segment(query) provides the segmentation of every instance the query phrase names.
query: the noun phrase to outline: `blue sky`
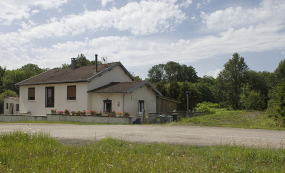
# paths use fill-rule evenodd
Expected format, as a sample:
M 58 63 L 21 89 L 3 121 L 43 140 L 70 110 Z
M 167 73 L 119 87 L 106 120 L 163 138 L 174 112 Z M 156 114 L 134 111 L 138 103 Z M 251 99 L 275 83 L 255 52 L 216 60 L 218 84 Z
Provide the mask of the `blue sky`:
M 226 0 L 145 0 L 141 1 L 129 0 L 89 0 L 85 1 L 71 0 L 1 0 L 0 5 L 0 66 L 6 66 L 8 70 L 18 68 L 28 63 L 33 63 L 42 68 L 51 68 L 58 67 L 65 63 L 70 63 L 70 58 L 75 57 L 82 52 L 89 60 L 93 60 L 96 53 L 99 57 L 108 57 L 108 62 L 121 61 L 127 69 L 143 78 L 147 77 L 148 70 L 154 65 L 171 61 L 193 66 L 200 77 L 207 75 L 216 77 L 223 66 L 231 57 L 233 53 L 237 52 L 244 57 L 250 69 L 258 71 L 274 71 L 280 61 L 285 59 L 285 0 Z

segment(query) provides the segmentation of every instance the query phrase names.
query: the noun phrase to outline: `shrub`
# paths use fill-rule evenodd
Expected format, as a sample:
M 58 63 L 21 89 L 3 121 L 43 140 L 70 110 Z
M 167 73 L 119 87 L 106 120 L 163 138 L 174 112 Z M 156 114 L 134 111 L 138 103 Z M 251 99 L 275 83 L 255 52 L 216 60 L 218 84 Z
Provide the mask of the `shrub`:
M 203 103 L 198 103 L 197 106 L 197 111 L 201 112 L 204 111 L 205 111 L 205 114 L 214 114 L 216 113 L 215 109 L 210 107 L 210 106 L 215 107 L 219 106 L 218 105 L 218 104 L 207 102 L 201 102 Z

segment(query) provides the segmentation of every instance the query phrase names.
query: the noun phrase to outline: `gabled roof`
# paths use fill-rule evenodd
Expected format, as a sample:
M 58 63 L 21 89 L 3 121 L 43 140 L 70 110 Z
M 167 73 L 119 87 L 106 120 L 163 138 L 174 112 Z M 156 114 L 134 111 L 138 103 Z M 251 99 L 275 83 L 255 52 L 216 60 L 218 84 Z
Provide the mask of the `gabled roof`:
M 97 77 L 100 76 L 106 72 L 117 66 L 120 66 L 125 70 L 126 74 L 130 76 L 132 80 L 135 80 L 132 76 L 127 70 L 121 63 L 122 62 L 116 62 L 112 63 L 104 64 L 99 64 L 97 67 L 97 73 L 95 73 L 95 65 L 82 66 L 74 69 L 68 68 L 63 68 L 53 69 L 30 78 L 15 84 L 19 86 L 24 85 L 33 85 L 46 84 L 65 83 L 84 82 L 88 82 Z
M 163 96 L 162 95 L 150 82 L 146 81 L 135 81 L 131 82 L 112 82 L 104 86 L 88 91 L 88 93 L 130 93 L 136 89 L 142 87 L 140 86 L 146 85 L 150 86 L 159 96 Z

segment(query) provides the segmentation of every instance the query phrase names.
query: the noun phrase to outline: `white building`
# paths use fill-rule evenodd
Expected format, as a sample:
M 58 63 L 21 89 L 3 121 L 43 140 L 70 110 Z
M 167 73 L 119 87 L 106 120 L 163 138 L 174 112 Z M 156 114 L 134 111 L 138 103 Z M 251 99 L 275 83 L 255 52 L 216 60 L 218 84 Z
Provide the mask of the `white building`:
M 71 111 L 87 111 L 94 110 L 98 112 L 103 111 L 109 112 L 115 110 L 116 112 L 121 111 L 128 111 L 134 120 L 138 117 L 142 117 L 142 112 L 151 113 L 156 112 L 156 99 L 162 95 L 152 84 L 147 81 L 136 81 L 124 66 L 119 62 L 105 64 L 84 66 L 80 67 L 76 67 L 77 61 L 74 57 L 71 61 L 71 68 L 63 68 L 53 69 L 23 81 L 16 84 L 19 88 L 20 97 L 19 101 L 20 107 L 20 113 L 25 113 L 29 112 L 33 115 L 43 115 L 51 113 L 51 109 L 62 110 L 68 109 Z
M 4 103 L 4 114 L 7 115 L 15 115 L 19 114 L 19 97 L 7 97 L 3 99 Z

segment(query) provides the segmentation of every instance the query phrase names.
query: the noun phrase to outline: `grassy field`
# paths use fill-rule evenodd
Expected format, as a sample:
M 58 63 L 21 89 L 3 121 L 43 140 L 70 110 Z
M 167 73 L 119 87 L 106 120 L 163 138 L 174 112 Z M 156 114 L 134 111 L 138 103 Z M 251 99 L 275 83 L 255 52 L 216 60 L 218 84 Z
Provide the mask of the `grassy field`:
M 0 143 L 0 172 L 93 172 L 173 172 L 285 172 L 285 149 L 253 148 L 234 146 L 213 146 L 209 147 L 195 146 L 187 146 L 160 144 L 137 144 L 108 138 L 90 145 L 72 146 L 64 145 L 45 134 L 39 133 L 27 133 L 16 131 L 16 132 L 1 134 Z
M 186 118 L 182 118 L 181 121 L 177 122 L 171 123 L 171 125 L 190 125 L 209 126 L 222 127 L 243 128 L 265 129 L 280 130 L 285 130 L 285 127 L 272 119 L 273 118 L 269 118 L 267 113 L 265 112 L 249 111 L 241 111 L 237 110 L 233 111 L 229 111 L 224 109 L 217 109 L 215 114 L 207 114 L 202 116 L 196 117 Z

